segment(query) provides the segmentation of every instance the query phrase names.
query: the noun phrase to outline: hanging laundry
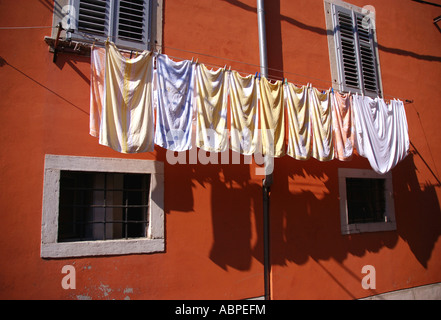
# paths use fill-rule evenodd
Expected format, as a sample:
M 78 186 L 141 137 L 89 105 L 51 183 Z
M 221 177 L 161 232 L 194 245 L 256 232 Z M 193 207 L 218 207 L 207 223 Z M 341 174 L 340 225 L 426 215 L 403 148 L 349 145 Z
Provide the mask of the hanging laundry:
M 148 51 L 144 51 L 135 58 L 131 59 L 125 58 L 118 50 L 114 44 L 110 42 L 106 42 L 106 72 L 105 101 L 102 111 L 102 118 L 100 128 L 99 143 L 108 146 L 117 151 L 124 153 L 133 153 L 153 151 L 154 147 L 153 138 L 154 133 L 153 102 L 152 84 L 153 78 L 153 63 L 152 53 Z
M 265 77 L 262 77 L 259 84 L 260 88 L 260 97 L 261 131 L 262 154 L 274 157 L 282 157 L 285 153 L 285 140 L 284 108 L 283 87 L 282 81 L 278 81 L 274 84 L 269 82 Z
M 401 100 L 395 99 L 390 101 L 389 108 L 389 112 L 393 112 L 393 123 L 394 133 L 391 135 L 389 144 L 393 146 L 392 149 L 395 152 L 391 153 L 391 169 L 395 166 L 407 156 L 409 152 L 410 145 L 410 141 L 408 131 L 408 127 L 407 118 L 405 110 L 404 104 Z
M 257 111 L 258 92 L 257 81 L 253 75 L 242 77 L 237 71 L 232 71 L 230 74 L 230 99 L 231 121 L 231 128 L 230 132 L 231 136 L 231 149 L 236 152 L 246 155 L 255 154 L 258 143 L 258 109 Z
M 367 158 L 373 170 L 381 174 L 386 173 L 396 166 L 400 161 L 406 157 L 409 149 L 409 142 L 407 121 L 403 103 L 398 100 L 393 100 L 388 106 L 382 98 L 373 99 L 368 97 L 356 95 L 353 98 L 353 109 L 355 121 L 355 147 L 360 155 Z
M 197 94 L 196 98 L 197 114 L 196 146 L 206 151 L 213 152 L 222 152 L 226 150 L 228 146 L 227 117 L 228 87 L 228 78 L 227 73 L 223 67 L 217 70 L 208 70 L 204 64 L 196 64 L 196 86 Z
M 291 83 L 285 84 L 285 91 L 284 93 L 288 119 L 288 137 L 287 154 L 297 160 L 306 160 L 310 158 L 311 154 L 311 127 L 310 122 L 308 89 L 307 85 L 300 88 Z
M 309 97 L 310 115 L 311 119 L 312 135 L 313 142 L 312 143 L 312 157 L 313 157 L 320 161 L 328 161 L 334 159 L 334 151 L 332 125 L 332 113 L 331 102 L 327 93 L 322 93 L 315 88 L 310 88 Z
M 354 133 L 352 112 L 351 99 L 349 94 L 341 94 L 338 92 L 333 92 L 330 94 L 331 100 L 332 110 L 333 128 L 334 142 L 335 158 L 342 161 L 346 161 L 351 159 L 353 153 L 354 143 Z
M 91 51 L 91 64 L 90 87 L 90 118 L 89 131 L 90 135 L 98 138 L 101 118 L 101 114 L 104 96 L 105 76 L 105 62 L 106 52 L 105 48 L 98 47 L 92 46 Z
M 91 49 L 91 65 L 90 88 L 90 120 L 89 131 L 90 135 L 99 138 L 100 125 L 101 119 L 102 107 L 104 103 L 105 91 L 105 70 L 106 52 L 105 48 L 97 47 L 93 45 Z M 123 52 L 125 53 L 121 53 L 124 57 L 129 57 L 129 53 Z
M 157 56 L 156 65 L 157 86 L 156 91 L 157 110 L 156 117 L 155 144 L 172 151 L 183 151 L 191 149 L 192 125 L 194 94 L 194 86 L 193 81 L 194 67 L 190 61 L 186 60 L 178 62 L 173 61 L 167 55 L 161 54 Z

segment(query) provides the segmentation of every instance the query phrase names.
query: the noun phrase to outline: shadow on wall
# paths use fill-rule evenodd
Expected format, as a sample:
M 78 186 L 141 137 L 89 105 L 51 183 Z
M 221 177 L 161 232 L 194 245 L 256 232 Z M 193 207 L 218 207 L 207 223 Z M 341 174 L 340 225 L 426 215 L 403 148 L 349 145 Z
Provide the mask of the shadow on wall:
M 220 172 L 213 174 L 212 187 L 211 203 L 213 227 L 213 238 L 214 240 L 210 254 L 210 259 L 225 270 L 227 266 L 240 270 L 246 270 L 250 269 L 252 256 L 254 256 L 261 261 L 263 260 L 263 246 L 261 242 L 256 241 L 261 238 L 262 223 L 263 217 L 261 213 L 262 203 L 261 192 L 261 188 L 257 183 L 250 180 L 250 165 L 239 164 L 241 165 L 224 165 L 220 166 Z M 221 181 L 220 174 L 224 176 L 224 181 Z M 253 240 L 253 234 L 258 236 Z
M 313 158 L 307 161 L 297 161 L 286 157 L 280 160 L 276 170 L 275 183 L 271 196 L 272 207 L 271 205 L 272 223 L 271 227 L 272 239 L 272 264 L 285 265 L 290 261 L 299 265 L 306 263 L 311 257 L 314 261 L 333 259 L 342 264 L 349 254 L 360 257 L 364 256 L 366 252 L 377 252 L 384 247 L 393 248 L 398 240 L 397 232 L 367 233 L 342 236 L 341 232 L 338 175 L 338 167 L 343 165 L 337 160 L 329 162 L 319 162 Z M 345 165 L 356 168 L 365 167 L 365 162 L 361 167 L 359 159 L 354 159 Z
M 435 187 L 431 185 L 420 186 L 416 174 L 418 170 L 415 165 L 412 153 L 393 170 L 395 205 L 395 215 L 397 223 L 397 231 L 366 233 L 342 236 L 340 229 L 340 217 L 337 160 L 329 163 L 320 163 L 312 159 L 302 163 L 291 159 L 280 159 L 282 163 L 276 166 L 275 184 L 272 192 L 271 203 L 272 263 L 279 265 L 284 265 L 288 262 L 293 262 L 297 264 L 304 264 L 311 258 L 317 261 L 332 258 L 341 263 L 346 259 L 349 254 L 361 257 L 367 252 L 378 252 L 382 247 L 392 248 L 396 245 L 399 236 L 407 242 L 416 259 L 426 268 L 435 244 L 441 234 L 441 212 Z M 355 159 L 345 166 L 357 167 L 358 159 Z
M 319 26 L 310 25 L 297 20 L 282 14 L 280 7 L 280 0 L 265 1 L 266 28 L 268 52 L 268 59 L 269 67 L 278 70 L 283 70 L 282 42 L 281 27 L 282 21 L 286 22 L 296 28 L 311 32 L 322 36 L 326 36 L 329 34 L 333 34 L 333 30 L 328 30 Z M 381 51 L 398 55 L 411 57 L 416 59 L 437 62 L 441 62 L 441 56 L 436 56 L 418 53 L 404 49 L 387 47 L 379 43 L 377 48 Z M 252 7 L 237 0 L 222 0 L 250 12 L 256 12 L 256 7 Z M 279 74 L 271 74 L 275 76 L 283 78 L 283 72 Z M 439 26 L 435 23 L 435 27 L 441 32 Z
M 441 212 L 434 185 L 420 185 L 416 177 L 417 170 L 412 153 L 394 169 L 395 214 L 397 222 L 397 231 L 341 235 L 338 178 L 338 167 L 343 166 L 341 161 L 319 162 L 313 158 L 307 161 L 298 161 L 286 156 L 275 161 L 274 184 L 271 189 L 271 260 L 273 265 L 285 265 L 290 262 L 300 265 L 305 264 L 310 258 L 316 261 L 333 259 L 341 264 L 349 255 L 361 257 L 368 252 L 378 252 L 383 248 L 394 248 L 400 237 L 406 241 L 417 260 L 426 268 L 435 244 L 441 234 Z M 169 165 L 165 173 L 176 178 L 175 183 L 166 187 L 167 199 L 174 199 L 166 202 L 167 211 L 194 212 L 194 201 L 193 188 L 197 184 L 210 190 L 210 202 L 212 219 L 213 241 L 209 257 L 212 261 L 225 270 L 229 267 L 239 270 L 249 270 L 253 257 L 263 264 L 263 235 L 262 190 L 260 181 L 250 176 L 250 172 L 254 167 L 247 164 L 224 164 Z M 356 157 L 352 161 L 345 163 L 345 167 L 366 168 L 367 159 Z
M 389 232 L 356 234 L 345 236 L 341 236 L 338 179 L 338 168 L 344 165 L 336 160 L 325 163 L 314 160 L 298 161 L 287 156 L 276 160 L 276 168 L 274 174 L 274 184 L 271 190 L 271 264 L 282 265 L 292 262 L 300 265 L 306 263 L 310 257 L 317 262 L 332 258 L 341 263 L 350 255 L 361 257 L 368 252 L 379 252 L 383 247 L 390 248 L 395 247 L 400 237 L 406 241 L 417 260 L 426 268 L 435 244 L 441 234 L 441 213 L 435 187 L 431 185 L 420 186 L 417 177 L 417 169 L 411 154 L 394 169 L 395 214 L 397 222 L 397 230 Z M 167 165 L 166 175 L 175 177 L 174 183 L 166 186 L 166 203 L 167 211 L 194 212 L 195 201 L 193 191 L 197 183 L 206 188 L 210 184 L 210 201 L 213 226 L 213 242 L 209 257 L 215 263 L 225 270 L 229 266 L 238 270 L 249 270 L 253 256 L 263 264 L 263 225 L 261 181 L 250 177 L 250 171 L 255 167 L 247 165 L 215 165 L 188 164 L 184 165 Z M 280 1 L 271 1 L 271 6 L 267 10 L 267 16 L 271 23 L 267 23 L 268 51 L 270 67 L 283 70 L 281 24 L 282 19 L 296 27 L 326 36 L 327 30 L 301 23 L 280 14 Z M 379 46 L 380 51 L 438 62 L 440 57 L 426 56 L 399 49 L 387 48 Z M 368 168 L 367 160 L 356 157 L 352 161 L 344 164 L 345 167 Z M 224 0 L 249 11 L 256 9 L 234 0 Z
M 250 165 L 245 163 L 243 156 L 241 156 L 240 164 L 201 164 L 198 159 L 198 164 L 189 164 L 190 152 L 185 152 L 187 164 L 181 164 L 167 165 L 165 172 L 167 181 L 174 177 L 174 184 L 167 184 L 165 191 L 166 205 L 166 213 L 175 212 L 182 212 L 204 214 L 200 212 L 195 212 L 195 201 L 205 201 L 201 199 L 195 199 L 193 192 L 195 186 L 210 190 L 210 197 L 209 201 L 213 234 L 213 243 L 208 257 L 225 271 L 229 266 L 238 270 L 248 270 L 251 266 L 252 257 L 255 256 L 259 261 L 263 261 L 263 243 L 259 241 L 262 237 L 262 193 L 261 186 L 250 178 Z M 159 151 L 158 156 L 162 156 L 161 161 L 166 161 L 164 153 Z M 211 153 L 211 157 L 218 157 L 220 163 L 221 155 Z M 229 159 L 232 159 L 232 151 L 229 149 Z M 197 149 L 199 154 L 201 149 Z
M 408 243 L 409 247 L 416 258 L 424 268 L 427 268 L 434 246 L 441 234 L 441 212 L 436 190 L 437 186 L 427 183 L 422 184 L 417 180 L 416 172 L 420 171 L 424 168 L 417 168 L 414 159 L 414 154 L 410 153 L 394 171 L 394 183 L 395 205 L 397 224 L 397 230 L 400 237 Z

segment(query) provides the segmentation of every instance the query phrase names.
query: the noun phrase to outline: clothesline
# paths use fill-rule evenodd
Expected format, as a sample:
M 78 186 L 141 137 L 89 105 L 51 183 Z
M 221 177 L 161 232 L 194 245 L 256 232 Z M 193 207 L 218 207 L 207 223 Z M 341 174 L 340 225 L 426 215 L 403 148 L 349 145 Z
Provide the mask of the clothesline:
M 284 81 L 288 79 L 286 78 L 279 77 L 275 76 L 269 75 L 265 77 L 271 81 Z M 206 62 L 202 63 L 206 66 L 209 66 L 215 68 L 225 68 L 225 66 L 215 64 L 205 63 Z M 247 76 L 252 75 L 247 71 L 239 69 L 233 69 L 242 75 Z M 170 55 L 167 54 L 168 57 L 179 60 L 183 61 L 184 60 L 188 60 L 188 59 L 181 57 L 174 56 Z M 328 90 L 330 88 L 319 87 L 315 87 L 324 91 Z M 296 83 L 292 82 L 294 84 L 299 87 L 303 86 L 299 83 Z M 256 74 L 259 74 L 259 72 L 256 72 Z
M 168 49 L 177 51 L 184 52 L 196 55 L 208 57 L 240 64 L 249 66 L 257 68 L 260 70 L 261 65 L 254 64 L 247 62 L 209 54 L 183 49 L 173 47 L 155 43 L 152 45 L 156 48 L 152 51 L 159 54 L 163 51 L 160 49 Z M 288 71 L 286 71 L 274 68 L 268 68 L 268 70 L 278 72 L 284 74 L 288 74 L 301 77 L 306 78 L 324 83 L 332 84 L 332 81 L 326 80 L 305 75 Z M 404 104 L 413 103 L 413 100 L 400 98 L 390 95 L 384 94 L 382 95 L 389 98 L 386 100 L 398 99 L 404 102 Z M 266 78 L 273 81 L 284 81 L 289 79 L 272 75 L 268 75 Z M 94 45 L 104 46 L 104 42 L 99 40 L 95 38 L 90 37 L 90 39 L 94 41 Z M 183 61 L 188 59 L 182 57 L 166 54 L 170 57 Z M 215 64 L 203 63 L 208 66 L 220 68 L 226 65 L 219 65 Z M 322 91 L 329 90 L 330 87 L 318 86 L 314 86 Z M 234 69 L 242 74 L 250 75 L 251 74 L 247 71 Z M 295 85 L 300 87 L 303 85 L 299 82 L 290 80 Z M 128 50 L 121 50 L 127 52 L 138 52 L 135 50 L 132 51 Z M 347 92 L 341 92 L 338 90 L 332 89 L 339 92 L 343 94 Z
M 53 28 L 57 28 L 57 26 L 53 27 L 55 26 L 17 26 L 13 27 L 11 26 L 9 27 L 0 27 L 0 30 L 4 30 L 25 29 L 40 29 Z
M 158 47 L 178 51 L 184 52 L 192 54 L 204 56 L 221 60 L 228 61 L 245 65 L 258 68 L 260 71 L 260 65 L 250 63 L 228 58 L 207 54 L 189 50 L 181 49 L 160 44 L 155 44 L 156 48 L 156 52 L 161 53 L 161 50 L 157 50 Z M 323 83 L 327 83 L 332 85 L 332 81 L 308 76 L 301 74 L 274 68 L 269 67 L 268 70 L 278 72 L 284 74 L 289 74 L 322 82 Z M 390 97 L 388 100 L 394 99 L 398 99 L 405 103 L 413 103 L 413 100 L 409 99 L 403 99 L 387 94 L 382 94 L 386 97 Z M 268 75 L 267 79 L 276 81 L 279 80 L 284 81 L 289 79 L 272 75 Z M 329 87 L 317 86 L 315 87 L 324 91 L 329 90 Z M 214 67 L 224 67 L 221 65 L 203 63 L 207 65 Z M 168 55 L 171 57 L 181 60 L 186 60 L 186 58 Z M 249 74 L 248 71 L 239 70 L 235 69 L 243 74 Z M 295 82 L 289 81 L 298 86 L 302 86 L 303 85 L 296 81 Z M 333 89 L 341 93 L 346 93 L 340 91 Z
M 160 47 L 173 50 L 180 51 L 203 56 L 214 58 L 241 64 L 259 68 L 260 71 L 261 66 L 259 65 L 228 58 L 216 56 L 208 54 L 192 51 L 181 49 L 176 48 L 168 46 L 156 44 L 156 47 Z M 290 72 L 274 68 L 268 67 L 268 70 L 279 72 L 279 73 L 290 74 L 303 77 L 322 82 L 327 83 L 333 83 L 330 81 L 312 77 L 292 72 Z M 270 76 L 266 78 L 270 78 L 276 80 L 283 80 L 286 78 L 274 76 Z
M 294 82 L 290 81 L 286 78 L 274 76 L 271 76 L 273 75 L 265 77 L 269 80 L 274 81 L 288 81 L 292 83 L 298 87 L 302 87 L 303 85 L 298 82 Z M 390 100 L 395 99 L 403 101 L 404 104 L 413 103 L 413 100 L 411 100 L 407 99 L 403 100 L 397 97 L 389 95 L 383 95 L 388 97 L 390 98 L 385 100 Z M 221 68 L 226 66 L 224 66 L 215 64 L 205 63 L 204 61 L 204 65 L 209 66 L 215 68 Z M 174 59 L 183 61 L 188 59 L 182 57 L 174 56 L 167 54 L 167 56 Z M 251 74 L 247 71 L 238 69 L 233 69 L 236 71 L 245 76 L 249 75 Z M 323 92 L 329 90 L 330 90 L 330 88 L 323 87 L 317 86 L 313 86 L 318 89 L 319 89 Z M 333 89 L 331 90 L 333 90 L 342 94 L 345 94 L 345 92 L 341 92 L 337 90 Z M 222 59 L 224 59 L 220 57 L 212 56 L 211 57 Z M 258 67 L 258 65 L 254 65 L 246 63 L 243 63 L 250 65 Z M 315 78 L 311 78 L 321 81 L 326 81 L 324 80 L 317 79 Z M 283 71 L 275 69 L 272 70 L 283 72 Z M 353 93 L 349 92 L 347 93 L 351 94 Z M 225 59 L 228 60 L 230 59 Z M 235 61 L 238 62 L 240 61 Z
M 328 161 L 334 159 L 349 160 L 354 149 L 368 159 L 373 169 L 381 174 L 387 172 L 406 156 L 409 149 L 406 117 L 402 100 L 393 100 L 388 104 L 381 98 L 374 99 L 360 95 L 341 94 L 332 90 L 322 92 L 310 85 L 299 87 L 286 81 L 271 82 L 265 77 L 259 78 L 253 75 L 242 76 L 236 71 L 223 68 L 209 70 L 203 63 L 195 63 L 189 60 L 175 61 L 164 54 L 145 51 L 130 60 L 127 53 L 122 54 L 114 44 L 107 42 L 105 48 L 93 48 L 91 55 L 91 91 L 90 134 L 99 138 L 99 143 L 123 153 L 152 152 L 154 144 L 173 151 L 184 151 L 196 147 L 211 152 L 224 152 L 230 143 L 232 150 L 245 155 L 260 153 L 273 157 L 288 155 L 299 160 L 306 160 L 312 157 L 320 161 Z M 196 133 L 195 143 L 191 140 L 194 129 Z M 227 121 L 228 109 L 232 121 Z M 155 61 L 157 70 L 152 69 Z
M 260 65 L 258 65 L 241 61 L 207 54 L 183 49 L 176 48 L 155 43 L 156 52 L 158 47 L 163 48 L 194 54 L 205 56 L 232 62 L 250 66 L 260 68 Z M 330 81 L 312 77 L 292 72 L 282 70 L 274 68 L 267 68 L 269 70 L 277 72 L 284 74 L 290 74 L 298 76 L 307 78 L 325 83 L 333 83 Z M 6 27 L 0 27 L 0 30 L 29 29 L 57 28 L 59 26 L 10 26 Z M 404 99 L 398 98 L 394 96 L 384 94 L 384 96 L 389 98 L 402 100 L 405 104 L 408 103 L 413 103 L 413 100 L 408 99 Z M 284 80 L 284 78 L 275 76 L 268 76 L 268 79 L 277 80 Z M 95 42 L 100 42 L 97 38 L 89 37 L 91 39 Z M 185 58 L 173 57 L 179 59 L 183 60 Z M 326 90 L 324 87 L 320 87 L 320 89 Z M 239 71 L 242 73 L 247 73 L 244 71 Z M 214 65 L 212 65 L 218 67 L 220 66 Z M 297 83 L 294 84 L 298 85 Z

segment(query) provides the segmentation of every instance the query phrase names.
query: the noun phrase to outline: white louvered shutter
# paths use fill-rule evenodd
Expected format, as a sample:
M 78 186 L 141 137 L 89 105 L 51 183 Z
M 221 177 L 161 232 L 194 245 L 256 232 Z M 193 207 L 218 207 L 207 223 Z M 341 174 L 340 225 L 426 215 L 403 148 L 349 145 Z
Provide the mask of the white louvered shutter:
M 150 49 L 149 45 L 151 30 L 151 0 L 114 0 L 110 1 L 100 0 L 73 0 L 75 11 L 75 22 L 71 25 L 76 26 L 74 31 L 70 35 L 73 40 L 92 41 L 96 39 L 103 41 L 108 38 L 119 46 L 131 49 L 143 50 Z
M 367 95 L 375 96 L 380 94 L 379 90 L 378 79 L 377 61 L 373 35 L 374 31 L 370 23 L 363 23 L 364 15 L 339 6 L 333 6 L 334 22 L 334 34 L 337 52 L 337 60 L 339 81 L 341 90 L 347 92 L 356 92 L 363 93 Z
M 149 40 L 148 34 L 150 29 L 149 18 L 149 8 L 144 4 L 150 1 L 137 0 L 120 0 L 117 15 L 117 28 L 115 33 L 117 38 L 116 42 L 123 45 L 130 45 L 130 43 L 135 43 L 146 44 Z
M 77 10 L 77 30 L 86 33 L 103 37 L 107 37 L 109 33 L 110 7 L 110 2 L 101 0 L 82 0 L 78 1 Z
M 374 43 L 372 24 L 369 20 L 370 18 L 364 15 L 355 12 L 355 18 L 357 22 L 356 29 L 357 29 L 359 49 L 359 61 L 361 68 L 362 87 L 365 94 L 379 95 L 378 74 L 375 48 Z M 367 20 L 363 24 L 363 19 Z

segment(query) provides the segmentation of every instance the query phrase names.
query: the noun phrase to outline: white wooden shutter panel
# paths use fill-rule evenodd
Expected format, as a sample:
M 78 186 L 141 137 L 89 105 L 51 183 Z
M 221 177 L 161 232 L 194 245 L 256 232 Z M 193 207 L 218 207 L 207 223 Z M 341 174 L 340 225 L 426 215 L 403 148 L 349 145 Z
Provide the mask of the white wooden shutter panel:
M 108 36 L 109 30 L 109 7 L 107 1 L 99 0 L 80 0 L 78 6 L 78 31 L 94 34 L 104 37 Z
M 334 33 L 336 41 L 337 53 L 337 61 L 341 88 L 343 91 L 358 90 L 361 88 L 360 84 L 358 60 L 357 49 L 357 41 L 355 33 L 352 15 L 352 11 L 340 7 L 334 6 L 335 11 L 334 12 Z
M 99 0 L 73 0 L 76 13 L 76 30 L 71 35 L 71 39 L 78 40 L 89 41 L 96 39 L 103 41 L 109 38 L 119 46 L 131 49 L 144 50 L 149 48 L 149 42 L 151 30 L 151 0 L 115 0 L 111 1 Z
M 372 23 L 370 22 L 370 18 L 362 14 L 356 13 L 355 17 L 357 21 L 357 32 L 358 36 L 359 50 L 361 68 L 362 82 L 365 95 L 366 94 L 371 94 L 378 95 L 379 93 L 377 65 L 373 36 Z
M 374 44 L 372 27 L 370 23 L 363 23 L 364 15 L 359 13 L 355 13 L 351 10 L 338 6 L 333 6 L 334 20 L 334 34 L 337 51 L 336 53 L 340 86 L 340 90 L 348 92 L 350 91 L 355 92 L 364 93 L 368 95 L 375 95 L 379 94 L 377 64 Z
M 116 21 L 115 36 L 115 43 L 124 46 L 128 46 L 144 50 L 145 49 L 149 49 L 149 41 L 151 30 L 151 23 L 150 25 L 151 17 L 151 0 L 119 0 L 119 5 L 115 20 Z

